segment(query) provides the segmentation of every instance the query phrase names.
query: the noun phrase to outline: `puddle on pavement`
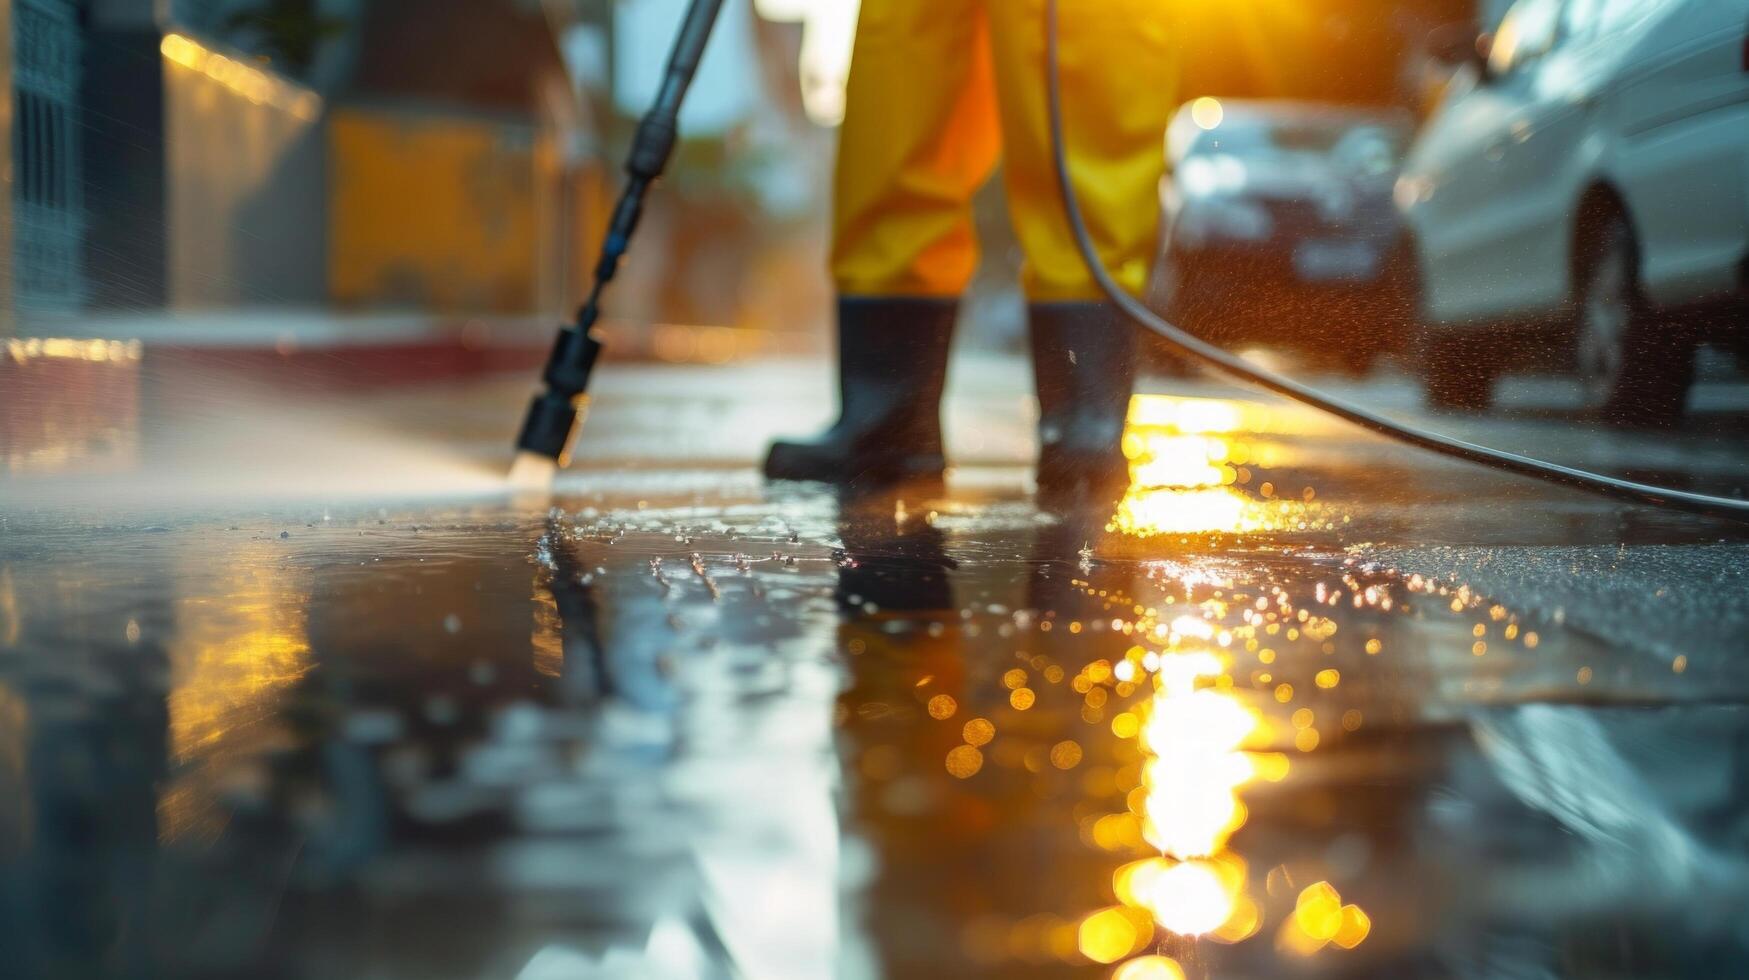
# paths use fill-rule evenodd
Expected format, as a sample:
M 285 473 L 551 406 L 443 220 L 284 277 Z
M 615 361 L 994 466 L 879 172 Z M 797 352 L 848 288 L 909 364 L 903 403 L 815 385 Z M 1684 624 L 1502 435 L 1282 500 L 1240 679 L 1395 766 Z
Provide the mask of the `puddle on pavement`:
M 1743 694 L 1707 664 L 1663 661 L 1454 581 L 1398 572 L 1346 542 L 1359 512 L 1297 471 L 1269 427 L 1228 402 L 1141 400 L 1126 443 L 1138 485 L 1115 509 L 1050 518 L 1000 488 L 937 501 L 726 489 L 563 498 L 549 515 L 498 508 L 252 512 L 97 528 L 9 518 L 0 565 L 0 945 L 27 975 L 542 977 L 651 975 L 1120 977 L 1721 975 L 1744 955 Z

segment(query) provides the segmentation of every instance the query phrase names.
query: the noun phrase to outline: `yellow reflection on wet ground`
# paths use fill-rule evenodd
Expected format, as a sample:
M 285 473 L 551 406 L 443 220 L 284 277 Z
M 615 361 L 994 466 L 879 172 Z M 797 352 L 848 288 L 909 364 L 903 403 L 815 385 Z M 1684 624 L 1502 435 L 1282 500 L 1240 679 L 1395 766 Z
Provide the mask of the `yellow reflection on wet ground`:
M 531 599 L 533 626 L 530 639 L 531 659 L 535 671 L 547 677 L 558 678 L 562 676 L 564 663 L 563 623 L 548 573 L 544 569 L 533 576 Z
M 22 848 L 30 833 L 32 802 L 28 785 L 27 748 L 30 725 L 30 710 L 24 699 L 0 682 L 0 863 L 12 857 L 12 852 Z
M 1280 435 L 1322 435 L 1343 432 L 1345 424 L 1298 405 L 1282 402 L 1262 402 L 1243 399 L 1157 394 L 1139 394 L 1132 397 L 1128 412 L 1129 425 L 1180 433 L 1238 432 Z
M 1133 537 L 1212 532 L 1236 534 L 1329 527 L 1334 523 L 1311 487 L 1277 487 L 1264 472 L 1292 461 L 1288 448 L 1270 436 L 1316 434 L 1322 426 L 1293 409 L 1234 400 L 1162 395 L 1136 395 L 1132 400 L 1121 447 L 1130 463 L 1130 485 L 1111 520 L 1111 529 Z
M 1320 748 L 1317 719 L 1303 701 L 1312 692 L 1334 692 L 1342 681 L 1339 670 L 1305 661 L 1306 654 L 1332 655 L 1335 621 L 1300 607 L 1279 585 L 1261 596 L 1193 562 L 1151 562 L 1149 578 L 1171 595 L 1182 593 L 1183 612 L 1152 608 L 1111 591 L 1112 602 L 1132 605 L 1138 616 L 1124 631 L 1140 641 L 1108 668 L 1103 660 L 1082 670 L 1134 682 L 1135 701 L 1112 704 L 1111 733 L 1134 746 L 1140 772 L 1121 812 L 1094 819 L 1085 838 L 1097 849 L 1133 856 L 1113 873 L 1110 890 L 1120 904 L 1087 913 L 1081 921 L 1079 950 L 1085 958 L 1114 967 L 1113 977 L 1203 975 L 1201 942 L 1240 944 L 1270 929 L 1278 953 L 1306 957 L 1327 948 L 1352 949 L 1370 933 L 1371 919 L 1359 906 L 1344 901 L 1328 881 L 1305 888 L 1295 908 L 1270 911 L 1260 878 L 1253 890 L 1250 868 L 1234 841 L 1249 819 L 1248 787 L 1285 780 L 1292 765 L 1283 747 L 1307 754 Z M 1317 605 L 1334 605 L 1341 596 L 1322 584 L 1314 591 Z M 1345 582 L 1368 606 L 1380 601 L 1357 580 Z M 1343 732 L 1361 727 L 1359 711 L 1341 714 Z M 1274 646 L 1278 643 L 1297 663 L 1292 669 L 1278 663 Z M 1078 581 L 1092 596 L 1109 594 Z M 1301 691 L 1282 678 L 1276 671 L 1288 672 Z
M 179 763 L 210 760 L 218 754 L 246 757 L 274 741 L 283 709 L 276 697 L 310 669 L 310 647 L 306 626 L 309 594 L 297 581 L 298 573 L 277 565 L 269 548 L 244 548 L 211 589 L 177 603 L 175 632 L 168 647 L 172 677 L 168 701 L 171 757 Z M 160 834 L 167 841 L 202 830 L 212 796 L 207 779 L 226 777 L 220 766 L 190 766 L 188 778 L 175 781 L 159 800 Z M 130 627 L 129 640 L 138 634 Z
M 16 646 L 22 633 L 22 621 L 16 591 L 10 566 L 0 566 L 0 649 L 9 649 Z
M 1151 669 L 1152 695 L 1125 713 L 1139 721 L 1113 726 L 1115 732 L 1135 739 L 1143 760 L 1143 783 L 1130 795 L 1129 806 L 1141 819 L 1141 837 L 1160 853 L 1128 863 L 1113 873 L 1113 890 L 1124 907 L 1143 910 L 1161 930 L 1190 940 L 1204 935 L 1227 943 L 1252 937 L 1261 926 L 1261 910 L 1247 892 L 1247 863 L 1227 845 L 1248 817 L 1240 790 L 1263 774 L 1275 779 L 1285 775 L 1285 767 L 1255 764 L 1252 754 L 1268 733 L 1258 710 L 1234 693 L 1226 659 L 1214 650 L 1189 647 L 1148 654 L 1136 647 L 1129 662 L 1137 669 Z M 1173 975 L 1177 962 L 1151 953 L 1119 966 L 1116 976 Z

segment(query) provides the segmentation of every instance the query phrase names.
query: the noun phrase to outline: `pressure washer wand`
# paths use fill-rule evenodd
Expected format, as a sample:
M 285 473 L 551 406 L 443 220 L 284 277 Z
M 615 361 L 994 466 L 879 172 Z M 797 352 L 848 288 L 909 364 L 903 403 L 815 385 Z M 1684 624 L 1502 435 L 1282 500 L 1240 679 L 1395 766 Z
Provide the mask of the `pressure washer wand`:
M 599 304 L 604 288 L 612 280 L 640 219 L 645 193 L 665 169 L 677 140 L 677 118 L 723 0 L 691 0 L 670 54 L 664 78 L 653 104 L 639 123 L 625 165 L 627 179 L 608 225 L 588 297 L 579 310 L 574 324 L 561 327 L 542 375 L 546 389 L 533 399 L 517 441 L 518 450 L 566 464 L 578 419 L 578 412 L 602 344 L 590 332 L 600 315 Z

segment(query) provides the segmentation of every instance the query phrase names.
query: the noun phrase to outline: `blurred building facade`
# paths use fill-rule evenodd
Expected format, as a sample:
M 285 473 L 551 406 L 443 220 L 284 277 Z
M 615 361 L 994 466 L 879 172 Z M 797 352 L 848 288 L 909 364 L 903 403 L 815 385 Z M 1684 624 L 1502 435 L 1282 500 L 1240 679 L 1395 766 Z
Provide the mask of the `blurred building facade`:
M 418 172 L 465 189 L 406 209 L 373 197 L 382 224 L 425 222 L 401 235 L 421 248 L 465 253 L 462 259 L 426 278 L 456 283 L 457 304 L 526 311 L 537 306 L 532 267 L 506 277 L 503 227 L 534 225 L 536 145 L 576 139 L 564 130 L 580 121 L 548 18 L 539 5 L 511 2 L 403 3 L 344 0 L 11 0 L 1 5 L 9 22 L 6 230 L 7 309 L 24 315 L 98 310 L 393 302 L 406 299 L 407 261 L 388 268 L 369 248 L 374 230 L 334 218 L 363 185 L 383 190 L 381 159 L 357 159 L 358 132 L 373 126 L 391 135 L 377 144 L 405 156 L 393 135 L 442 123 L 478 149 L 469 157 L 444 148 L 423 162 Z M 422 92 L 382 85 L 384 64 L 427 88 Z M 404 38 L 408 27 L 444 26 L 438 36 Z M 419 300 L 444 306 L 451 295 L 438 292 Z M 559 165 L 548 157 L 545 176 L 554 180 Z
M 418 310 L 449 314 L 560 313 L 580 295 L 632 121 L 649 97 L 682 4 L 669 0 L 0 0 L 0 25 L 13 40 L 0 59 L 7 187 L 0 219 L 5 314 L 33 319 L 112 312 L 319 307 L 329 311 Z M 728 0 L 685 124 L 685 138 L 665 193 L 652 209 L 640 252 L 671 254 L 668 263 L 634 263 L 621 297 L 634 319 L 733 322 L 761 318 L 795 304 L 796 289 L 748 287 L 813 247 L 810 228 L 821 216 L 829 129 L 806 121 L 795 66 L 805 37 L 801 17 L 761 19 L 750 0 Z
M 506 273 L 506 265 L 538 248 L 532 241 L 508 241 L 505 230 L 533 226 L 536 136 L 575 121 L 576 115 L 548 111 L 543 99 L 570 94 L 548 21 L 539 6 L 512 2 L 362 2 L 358 0 L 92 0 L 82 13 L 86 59 L 78 107 L 86 111 L 84 185 L 92 190 L 80 267 L 84 290 L 64 303 L 103 309 L 193 309 L 262 306 L 400 306 L 528 312 L 537 306 L 532 268 Z M 387 237 L 401 247 L 391 257 L 376 244 Z M 447 128 L 449 142 L 428 139 L 432 127 Z M 381 179 L 389 169 L 403 170 L 400 182 Z M 372 205 L 362 216 L 352 213 L 361 199 Z M 452 186 L 456 193 L 413 195 Z

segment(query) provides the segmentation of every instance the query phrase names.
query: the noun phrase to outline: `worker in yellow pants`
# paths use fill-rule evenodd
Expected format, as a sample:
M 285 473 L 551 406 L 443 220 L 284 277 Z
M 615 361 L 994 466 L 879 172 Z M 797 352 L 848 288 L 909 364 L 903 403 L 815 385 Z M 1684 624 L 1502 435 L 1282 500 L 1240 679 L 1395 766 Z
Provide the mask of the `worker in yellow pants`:
M 869 485 L 940 476 L 944 468 L 939 410 L 956 301 L 978 262 L 969 201 L 1000 161 L 1012 222 L 1024 252 L 1030 340 L 1040 406 L 1040 491 L 1105 488 L 1128 477 L 1119 446 L 1136 360 L 1134 330 L 1104 302 L 1074 243 L 1056 187 L 1048 124 L 1044 0 L 862 0 L 837 161 L 831 267 L 838 293 L 841 418 L 815 440 L 776 442 L 765 464 L 768 477 Z M 1060 0 L 1060 62 L 1069 170 L 1100 256 L 1111 276 L 1133 293 L 1143 290 L 1154 254 L 1159 210 L 1155 191 L 1164 167 L 1163 141 L 1178 78 L 1168 0 Z

